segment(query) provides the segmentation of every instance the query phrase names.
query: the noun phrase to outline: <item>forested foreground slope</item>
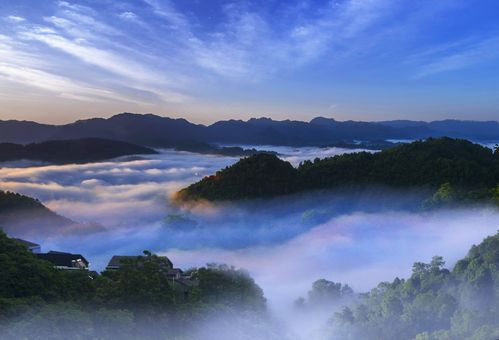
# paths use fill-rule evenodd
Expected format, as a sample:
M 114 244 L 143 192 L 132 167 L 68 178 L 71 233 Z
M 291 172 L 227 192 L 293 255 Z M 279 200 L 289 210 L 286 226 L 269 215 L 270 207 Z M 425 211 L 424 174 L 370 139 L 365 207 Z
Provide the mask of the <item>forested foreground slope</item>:
M 499 339 L 499 233 L 485 239 L 480 245 L 473 246 L 465 258 L 457 262 L 452 270 L 445 269 L 442 257 L 434 256 L 430 264 L 414 263 L 412 276 L 408 280 L 396 278 L 393 282 L 383 282 L 367 294 L 362 295 L 357 302 L 334 315 L 329 326 L 329 338 L 337 340 L 372 339 L 394 340 L 405 339 L 428 340 L 491 340 Z
M 262 291 L 245 271 L 222 265 L 209 265 L 205 267 L 191 269 L 187 272 L 198 284 L 190 288 L 187 295 L 184 288 L 173 282 L 164 272 L 166 259 L 145 251 L 144 255 L 128 261 L 118 270 L 105 271 L 99 274 L 85 270 L 56 270 L 50 263 L 39 259 L 21 244 L 0 232 L 0 330 L 0 339 L 223 339 L 242 339 L 249 334 L 260 339 L 283 339 L 276 336 L 266 308 L 266 302 Z
M 277 324 L 266 308 L 266 302 L 262 291 L 246 272 L 226 266 L 210 266 L 192 269 L 187 272 L 200 284 L 191 288 L 187 297 L 163 272 L 165 259 L 149 253 L 128 262 L 119 271 L 105 271 L 100 274 L 83 270 L 65 271 L 54 269 L 51 264 L 38 259 L 22 245 L 0 233 L 0 315 L 1 339 L 65 339 L 69 338 L 130 339 L 287 339 L 287 331 Z M 318 339 L 348 340 L 353 339 L 382 340 L 486 340 L 499 338 L 499 233 L 473 246 L 466 257 L 456 263 L 452 270 L 445 269 L 443 258 L 435 256 L 429 264 L 414 263 L 412 276 L 406 280 L 397 278 L 391 282 L 383 282 L 369 292 L 352 299 L 353 291 L 347 286 L 325 284 L 325 280 L 317 280 L 308 303 L 319 300 L 322 308 L 328 308 L 327 304 L 331 305 L 331 318 Z M 336 306 L 334 299 L 344 299 L 346 295 L 352 302 L 333 315 Z M 332 287 L 333 300 L 324 295 L 323 287 Z

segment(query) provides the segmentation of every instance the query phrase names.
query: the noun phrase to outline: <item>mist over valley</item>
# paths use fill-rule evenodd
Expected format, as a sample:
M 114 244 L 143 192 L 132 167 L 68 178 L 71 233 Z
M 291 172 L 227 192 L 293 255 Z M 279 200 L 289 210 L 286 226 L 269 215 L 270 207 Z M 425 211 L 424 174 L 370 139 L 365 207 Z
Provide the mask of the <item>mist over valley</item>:
M 410 277 L 412 263 L 419 261 L 429 261 L 433 255 L 442 255 L 450 266 L 464 256 L 470 246 L 495 233 L 499 224 L 499 212 L 491 206 L 451 207 L 427 210 L 421 208 L 421 202 L 433 193 L 426 188 L 408 190 L 377 186 L 358 191 L 343 189 L 295 194 L 268 199 L 180 204 L 173 199 L 178 190 L 238 161 L 238 158 L 199 154 L 163 149 L 158 154 L 127 156 L 97 163 L 54 165 L 4 163 L 0 171 L 2 189 L 38 198 L 49 209 L 78 223 L 48 230 L 34 221 L 28 229 L 9 229 L 11 236 L 26 238 L 41 244 L 44 250 L 63 250 L 84 254 L 90 261 L 90 269 L 101 271 L 113 255 L 140 255 L 145 249 L 170 258 L 180 267 L 186 269 L 212 263 L 225 263 L 246 269 L 263 290 L 270 309 L 277 319 L 295 336 L 307 337 L 321 329 L 332 315 L 333 308 L 320 311 L 314 319 L 304 322 L 292 304 L 298 297 L 306 295 L 313 282 L 321 278 L 347 284 L 357 292 L 366 292 L 382 281 L 388 281 L 396 277 Z M 361 151 L 337 148 L 260 146 L 264 150 L 271 150 L 295 166 L 304 161 Z

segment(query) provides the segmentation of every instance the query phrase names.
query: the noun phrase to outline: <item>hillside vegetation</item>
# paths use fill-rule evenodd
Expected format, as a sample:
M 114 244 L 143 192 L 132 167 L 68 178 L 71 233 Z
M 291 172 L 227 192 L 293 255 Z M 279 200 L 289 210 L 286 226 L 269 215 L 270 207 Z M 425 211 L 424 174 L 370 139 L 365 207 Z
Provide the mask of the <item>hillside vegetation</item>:
M 313 190 L 324 190 L 338 188 L 364 188 L 368 186 L 384 186 L 398 188 L 425 188 L 435 191 L 434 197 L 430 198 L 427 204 L 438 204 L 453 200 L 488 201 L 499 199 L 499 192 L 496 187 L 499 182 L 499 153 L 468 141 L 444 137 L 404 144 L 376 153 L 364 152 L 345 154 L 323 159 L 302 162 L 297 169 L 274 155 L 262 154 L 242 159 L 235 164 L 219 171 L 214 175 L 206 177 L 179 192 L 179 198 L 186 200 L 204 199 L 209 200 L 225 200 L 262 198 Z
M 285 339 L 284 334 L 279 332 L 267 311 L 262 291 L 245 271 L 222 265 L 209 265 L 188 271 L 199 284 L 191 288 L 187 296 L 164 275 L 164 259 L 146 251 L 144 255 L 129 261 L 119 270 L 96 273 L 83 270 L 67 271 L 56 270 L 47 262 L 38 259 L 21 244 L 0 232 L 0 316 L 1 338 L 58 339 L 76 338 L 123 339 L 205 339 L 207 330 L 215 338 L 260 339 Z M 499 338 L 499 233 L 470 248 L 467 256 L 456 263 L 452 270 L 445 269 L 443 258 L 435 256 L 430 263 L 415 262 L 410 278 L 383 282 L 366 294 L 355 295 L 350 286 L 323 280 L 315 281 L 307 301 L 299 300 L 294 304 L 311 314 L 316 306 L 334 311 L 338 302 L 349 304 L 333 315 L 321 338 L 341 340 L 372 339 L 395 340 L 404 339 L 427 340 L 486 340 Z
M 82 270 L 56 270 L 50 263 L 39 259 L 21 244 L 0 232 L 0 329 L 0 339 L 192 339 L 205 338 L 203 323 L 223 322 L 211 330 L 214 340 L 221 337 L 216 333 L 231 334 L 225 327 L 231 327 L 233 332 L 249 332 L 258 338 L 272 339 L 266 307 L 266 302 L 262 291 L 245 271 L 222 265 L 208 265 L 204 267 L 191 269 L 189 273 L 199 284 L 191 288 L 188 295 L 164 273 L 164 259 L 146 251 L 144 255 L 129 261 L 118 270 L 99 273 Z
M 373 339 L 395 340 L 404 339 L 427 340 L 487 340 L 499 338 L 499 233 L 485 239 L 480 245 L 473 246 L 465 258 L 457 262 L 452 271 L 445 268 L 443 258 L 436 255 L 429 264 L 419 262 L 414 264 L 411 277 L 407 280 L 397 278 L 392 282 L 383 282 L 366 294 L 362 295 L 358 301 L 335 315 L 330 324 L 330 338 L 342 340 Z
M 96 138 L 82 138 L 84 139 L 62 140 L 56 140 L 24 145 L 20 144 L 4 143 L 0 143 L 0 162 L 20 160 L 33 160 L 54 163 L 82 163 L 100 161 L 126 155 L 143 154 L 153 154 L 158 153 L 152 149 L 120 141 Z
M 21 235 L 35 231 L 41 233 L 49 230 L 53 230 L 73 224 L 74 222 L 69 219 L 55 213 L 46 207 L 38 200 L 21 194 L 0 190 L 0 229 L 13 235 Z
M 27 196 L 7 191 L 0 191 L 0 213 L 12 212 L 16 210 L 35 209 L 46 211 L 49 211 L 41 202 L 37 200 Z

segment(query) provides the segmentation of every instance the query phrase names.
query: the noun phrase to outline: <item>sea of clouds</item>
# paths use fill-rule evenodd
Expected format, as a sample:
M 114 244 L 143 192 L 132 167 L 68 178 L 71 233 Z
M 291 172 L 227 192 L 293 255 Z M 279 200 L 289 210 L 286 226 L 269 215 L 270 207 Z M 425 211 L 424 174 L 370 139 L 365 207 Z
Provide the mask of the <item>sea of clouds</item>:
M 324 278 L 337 282 L 347 283 L 359 292 L 367 291 L 381 281 L 410 275 L 412 264 L 417 261 L 429 261 L 433 255 L 443 255 L 449 266 L 465 255 L 470 246 L 495 233 L 499 227 L 499 212 L 488 207 L 425 212 L 413 208 L 425 192 L 400 192 L 378 189 L 370 190 L 361 195 L 343 192 L 312 193 L 260 201 L 178 206 L 170 198 L 179 189 L 238 160 L 234 158 L 164 150 L 159 155 L 121 158 L 101 163 L 62 165 L 33 164 L 26 162 L 4 163 L 0 169 L 0 189 L 19 192 L 39 199 L 52 210 L 82 224 L 78 233 L 61 231 L 53 234 L 34 234 L 30 240 L 40 242 L 44 251 L 56 250 L 80 253 L 88 258 L 93 270 L 102 270 L 112 255 L 138 255 L 145 249 L 169 256 L 175 265 L 185 269 L 213 262 L 224 263 L 247 269 L 263 289 L 272 309 L 278 316 L 288 313 L 295 298 L 306 295 L 313 281 Z M 299 148 L 280 147 L 272 149 L 295 165 L 304 160 L 353 151 L 339 148 Z M 286 318 L 294 328 L 298 331 L 302 325 L 294 319 Z

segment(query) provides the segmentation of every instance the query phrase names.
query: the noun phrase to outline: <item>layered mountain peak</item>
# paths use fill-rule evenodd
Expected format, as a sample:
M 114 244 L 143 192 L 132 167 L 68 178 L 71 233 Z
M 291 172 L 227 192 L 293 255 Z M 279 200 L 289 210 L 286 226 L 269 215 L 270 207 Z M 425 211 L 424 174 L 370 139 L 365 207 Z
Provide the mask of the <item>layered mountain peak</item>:
M 125 112 L 106 119 L 100 118 L 81 120 L 71 124 L 61 125 L 47 125 L 30 122 L 0 121 L 0 142 L 30 143 L 56 139 L 69 139 L 95 137 L 115 139 L 145 146 L 160 147 L 174 147 L 180 142 L 245 144 L 262 145 L 270 144 L 278 145 L 308 146 L 313 145 L 318 146 L 331 145 L 339 141 L 363 140 L 368 141 L 394 139 L 422 139 L 430 137 L 445 136 L 478 140 L 496 140 L 499 136 L 499 122 L 454 121 L 456 120 L 428 122 L 399 120 L 382 122 L 340 121 L 325 117 L 316 117 L 309 122 L 294 120 L 274 120 L 268 117 L 252 118 L 246 121 L 240 120 L 226 120 L 216 122 L 208 126 L 192 123 L 182 118 L 171 118 L 150 114 L 140 114 Z
M 334 118 L 329 118 L 318 116 L 320 117 L 316 117 L 311 120 L 310 119 L 310 124 L 323 125 L 328 125 L 333 124 L 337 122 Z

